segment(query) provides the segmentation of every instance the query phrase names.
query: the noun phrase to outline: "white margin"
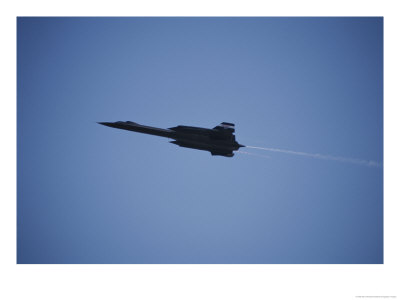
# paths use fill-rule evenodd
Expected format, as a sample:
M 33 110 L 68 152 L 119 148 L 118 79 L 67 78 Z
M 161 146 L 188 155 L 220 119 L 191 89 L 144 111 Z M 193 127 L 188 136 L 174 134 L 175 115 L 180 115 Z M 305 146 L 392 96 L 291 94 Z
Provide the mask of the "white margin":
M 355 296 L 400 296 L 396 276 L 399 272 L 399 245 L 398 241 L 399 215 L 399 180 L 395 171 L 399 169 L 399 90 L 399 40 L 398 36 L 399 20 L 395 1 L 271 1 L 213 1 L 112 1 L 40 1 L 4 1 L 1 5 L 1 73 L 2 93 L 0 110 L 1 130 L 1 181 L 2 193 L 0 211 L 1 244 L 0 251 L 0 299 L 8 299 L 203 299 L 361 299 Z M 385 230 L 384 265 L 16 265 L 16 256 L 16 16 L 47 16 L 53 16 L 384 16 L 384 181 L 384 224 Z

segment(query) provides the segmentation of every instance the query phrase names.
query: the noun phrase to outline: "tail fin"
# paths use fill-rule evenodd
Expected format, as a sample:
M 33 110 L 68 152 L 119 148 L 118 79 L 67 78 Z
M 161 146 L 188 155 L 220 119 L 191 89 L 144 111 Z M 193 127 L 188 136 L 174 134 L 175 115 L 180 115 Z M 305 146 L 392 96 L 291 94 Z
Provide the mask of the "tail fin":
M 223 122 L 221 123 L 217 126 L 212 129 L 223 130 L 227 130 L 231 132 L 235 132 L 235 125 L 233 123 Z

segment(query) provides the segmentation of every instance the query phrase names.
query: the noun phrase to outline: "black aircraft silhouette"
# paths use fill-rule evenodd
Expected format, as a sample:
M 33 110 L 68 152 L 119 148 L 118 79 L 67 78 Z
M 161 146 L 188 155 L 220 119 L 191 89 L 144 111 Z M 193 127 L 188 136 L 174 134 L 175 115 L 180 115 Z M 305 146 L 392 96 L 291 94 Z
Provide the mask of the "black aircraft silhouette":
M 224 122 L 212 129 L 179 125 L 179 126 L 164 129 L 141 125 L 130 121 L 119 121 L 117 122 L 98 122 L 99 124 L 115 128 L 127 130 L 154 135 L 170 138 L 175 140 L 170 142 L 179 146 L 189 148 L 208 151 L 214 156 L 219 155 L 217 156 L 234 157 L 233 151 L 237 151 L 241 147 L 246 147 L 236 142 L 234 132 L 235 132 L 234 125 L 235 124 Z

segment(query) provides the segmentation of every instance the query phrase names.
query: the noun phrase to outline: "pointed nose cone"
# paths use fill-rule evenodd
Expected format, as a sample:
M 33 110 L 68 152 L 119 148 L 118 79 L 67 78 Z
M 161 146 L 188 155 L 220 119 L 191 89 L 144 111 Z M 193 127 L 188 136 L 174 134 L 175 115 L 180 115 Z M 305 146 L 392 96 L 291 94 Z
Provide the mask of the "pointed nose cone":
M 97 122 L 98 124 L 106 126 L 109 126 L 113 123 L 107 122 Z
M 245 145 L 239 144 L 239 148 L 242 147 L 247 147 Z

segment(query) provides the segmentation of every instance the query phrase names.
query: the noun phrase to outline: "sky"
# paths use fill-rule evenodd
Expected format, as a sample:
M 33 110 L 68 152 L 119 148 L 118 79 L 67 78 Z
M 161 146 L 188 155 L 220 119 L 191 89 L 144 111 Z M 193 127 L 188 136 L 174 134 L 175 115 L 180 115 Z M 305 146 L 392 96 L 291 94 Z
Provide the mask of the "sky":
M 298 264 L 382 264 L 383 258 L 383 18 L 27 18 L 17 18 L 17 262 L 23 264 L 114 263 Z M 164 138 L 105 127 L 95 122 L 128 121 L 163 128 L 184 125 L 212 128 L 224 121 L 236 124 L 236 140 L 242 144 L 266 149 L 244 148 L 232 158 L 211 156 L 209 152 L 177 147 Z

